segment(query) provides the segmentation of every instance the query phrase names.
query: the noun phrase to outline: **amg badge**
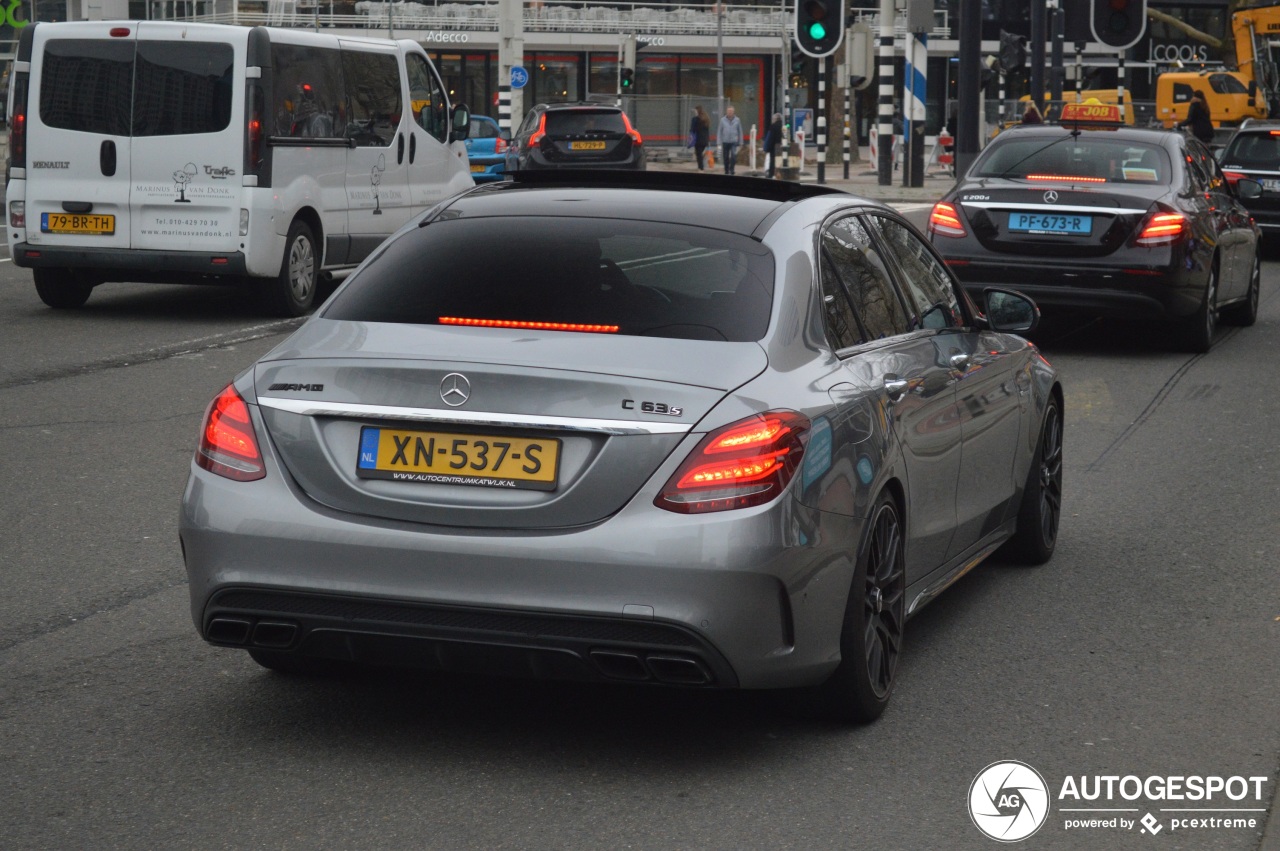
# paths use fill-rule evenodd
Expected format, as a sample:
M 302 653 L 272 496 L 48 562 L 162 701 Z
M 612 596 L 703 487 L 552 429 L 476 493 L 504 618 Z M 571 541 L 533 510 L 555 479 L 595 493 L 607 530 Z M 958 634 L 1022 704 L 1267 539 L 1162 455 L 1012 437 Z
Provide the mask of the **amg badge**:
M 269 386 L 269 391 L 309 391 L 314 392 L 321 391 L 325 388 L 323 383 L 276 383 Z

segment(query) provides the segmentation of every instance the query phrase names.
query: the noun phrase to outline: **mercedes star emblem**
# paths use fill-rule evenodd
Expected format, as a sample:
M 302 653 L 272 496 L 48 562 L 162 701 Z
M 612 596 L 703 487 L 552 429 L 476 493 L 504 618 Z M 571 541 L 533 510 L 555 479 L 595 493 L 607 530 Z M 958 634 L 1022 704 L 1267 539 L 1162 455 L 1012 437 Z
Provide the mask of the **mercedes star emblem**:
M 1056 203 L 1058 199 L 1058 193 L 1053 190 L 1049 190 L 1044 193 L 1043 199 L 1047 203 Z
M 459 373 L 450 373 L 443 378 L 440 385 L 440 392 L 443 403 L 455 407 L 465 404 L 469 398 L 470 392 L 470 382 L 465 376 Z

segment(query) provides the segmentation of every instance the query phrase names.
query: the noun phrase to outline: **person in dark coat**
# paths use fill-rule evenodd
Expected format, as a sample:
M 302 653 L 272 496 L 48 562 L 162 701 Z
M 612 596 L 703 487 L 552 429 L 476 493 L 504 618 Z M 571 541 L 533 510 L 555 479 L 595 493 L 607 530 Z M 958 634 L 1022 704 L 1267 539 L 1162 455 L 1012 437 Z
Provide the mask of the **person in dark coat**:
M 709 117 L 701 105 L 696 105 L 689 129 L 689 135 L 694 147 L 698 170 L 705 170 L 705 151 L 709 144 L 709 128 L 710 122 Z
M 1213 141 L 1214 133 L 1210 113 L 1204 93 L 1200 90 L 1195 90 L 1189 105 L 1187 116 L 1184 120 L 1176 125 L 1177 128 L 1188 128 L 1192 135 L 1207 145 Z
M 766 174 L 767 178 L 774 178 L 780 146 L 783 134 L 783 117 L 781 113 L 775 113 L 771 124 L 765 134 L 763 141 L 763 149 L 768 159 L 768 165 Z

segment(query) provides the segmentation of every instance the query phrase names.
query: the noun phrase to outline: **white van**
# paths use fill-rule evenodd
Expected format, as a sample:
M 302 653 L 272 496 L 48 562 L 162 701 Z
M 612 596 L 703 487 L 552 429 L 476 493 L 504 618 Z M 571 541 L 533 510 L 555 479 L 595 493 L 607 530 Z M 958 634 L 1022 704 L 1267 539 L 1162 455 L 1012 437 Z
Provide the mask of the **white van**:
M 312 307 L 318 276 L 355 265 L 412 216 L 473 184 L 464 145 L 470 117 L 465 105 L 450 110 L 444 87 L 424 50 L 415 41 L 354 38 L 271 28 L 165 22 L 36 23 L 22 30 L 9 102 L 8 241 L 14 263 L 33 269 L 38 296 L 53 308 L 77 308 L 104 281 L 198 282 L 248 279 L 277 313 L 300 316 Z

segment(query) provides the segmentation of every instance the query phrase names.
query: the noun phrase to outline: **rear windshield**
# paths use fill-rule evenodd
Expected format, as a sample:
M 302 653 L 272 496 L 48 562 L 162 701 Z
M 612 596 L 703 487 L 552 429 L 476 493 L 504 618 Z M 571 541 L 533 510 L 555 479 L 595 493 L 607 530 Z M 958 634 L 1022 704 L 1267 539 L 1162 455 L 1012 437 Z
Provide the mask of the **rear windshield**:
M 39 110 L 42 123 L 50 127 L 113 136 L 152 136 L 209 133 L 225 129 L 230 122 L 234 52 L 230 44 L 216 43 L 82 39 L 54 39 L 45 44 L 41 73 Z
M 1051 140 L 1043 136 L 997 141 L 971 174 L 978 176 L 1023 179 L 1049 179 L 1057 177 L 1081 178 L 1098 182 L 1133 183 L 1171 183 L 1172 167 L 1167 153 L 1158 145 L 1122 140 L 1107 136 L 1106 131 L 1086 131 L 1077 137 L 1066 136 Z
M 626 132 L 621 113 L 614 111 L 575 111 L 549 111 L 545 114 L 546 122 L 546 132 L 551 135 L 566 136 L 605 132 L 621 134 Z
M 1280 137 L 1269 132 L 1257 133 L 1250 132 L 1237 135 L 1223 154 L 1222 161 L 1224 165 L 1263 170 L 1280 170 Z
M 720 231 L 662 223 L 551 217 L 493 218 L 439 220 L 388 243 L 371 263 L 355 275 L 327 306 L 323 315 L 329 319 L 388 323 L 494 325 L 540 329 L 549 325 L 603 326 L 597 330 L 625 335 L 736 342 L 759 341 L 767 329 L 772 300 L 773 262 L 771 254 L 753 239 Z M 582 326 L 551 330 L 585 330 Z

